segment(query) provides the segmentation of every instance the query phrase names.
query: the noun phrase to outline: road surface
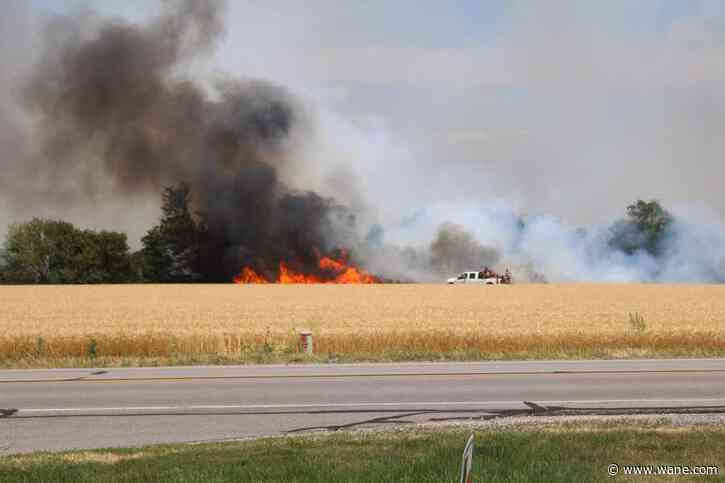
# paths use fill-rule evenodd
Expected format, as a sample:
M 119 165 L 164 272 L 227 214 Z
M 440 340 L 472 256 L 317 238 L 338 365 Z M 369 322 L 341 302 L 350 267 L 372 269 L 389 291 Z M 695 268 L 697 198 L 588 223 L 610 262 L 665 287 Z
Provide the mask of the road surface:
M 214 441 L 237 438 L 419 422 L 495 418 L 526 415 L 665 413 L 684 411 L 715 413 L 725 412 L 725 359 L 679 359 L 673 360 L 601 361 L 553 361 L 448 363 L 365 364 L 104 369 L 0 370 L 0 453 L 9 454 L 43 450 L 110 447 L 193 441 Z

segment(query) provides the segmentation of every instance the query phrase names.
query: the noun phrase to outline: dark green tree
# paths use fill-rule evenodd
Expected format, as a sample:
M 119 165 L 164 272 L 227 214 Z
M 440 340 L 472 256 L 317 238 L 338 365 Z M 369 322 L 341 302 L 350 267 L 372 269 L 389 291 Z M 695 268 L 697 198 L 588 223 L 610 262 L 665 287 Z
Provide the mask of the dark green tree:
M 10 225 L 4 245 L 3 281 L 7 283 L 110 283 L 131 281 L 133 277 L 130 267 L 130 256 L 125 234 L 105 231 L 80 230 L 67 222 L 35 218 L 29 222 Z
M 159 224 L 148 231 L 142 239 L 143 249 L 143 260 L 141 264 L 143 268 L 144 277 L 147 281 L 164 282 L 184 282 L 200 280 L 199 270 L 200 238 L 203 230 L 202 226 L 192 214 L 191 207 L 192 198 L 190 185 L 182 182 L 178 185 L 164 188 L 162 195 L 162 217 Z
M 170 248 L 164 239 L 160 224 L 150 229 L 142 239 L 141 261 L 140 265 L 143 276 L 143 280 L 147 282 L 167 282 L 171 281 L 171 268 L 173 260 Z
M 638 251 L 644 251 L 654 256 L 660 255 L 667 232 L 674 220 L 672 215 L 655 200 L 648 201 L 637 200 L 637 202 L 628 206 L 626 218 L 614 224 L 611 230 L 610 245 L 628 254 L 632 254 Z
M 134 281 L 135 277 L 131 265 L 131 259 L 126 235 L 118 232 L 85 230 L 80 233 L 81 248 L 72 261 L 72 266 L 75 272 L 74 276 L 76 283 L 117 283 Z
M 144 282 L 145 280 L 144 276 L 145 272 L 145 261 L 144 253 L 142 249 L 135 251 L 130 254 L 130 268 L 132 280 L 139 282 Z
M 6 251 L 0 247 L 0 284 L 7 282 L 6 277 L 7 279 L 7 268 L 8 264 L 6 255 Z
M 76 231 L 72 224 L 60 221 L 40 219 L 36 218 L 26 223 L 16 223 L 9 227 L 4 246 L 5 256 L 5 273 L 4 277 L 8 282 L 25 283 L 37 283 L 62 282 L 63 272 L 69 265 L 69 261 L 77 247 Z

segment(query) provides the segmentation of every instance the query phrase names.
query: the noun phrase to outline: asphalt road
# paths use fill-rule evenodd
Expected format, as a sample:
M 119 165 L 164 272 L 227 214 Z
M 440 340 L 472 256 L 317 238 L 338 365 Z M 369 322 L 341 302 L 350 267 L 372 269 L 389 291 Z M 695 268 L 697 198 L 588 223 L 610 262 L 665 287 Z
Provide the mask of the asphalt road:
M 676 360 L 447 363 L 263 366 L 105 369 L 17 370 L 0 371 L 0 455 L 42 450 L 134 446 L 157 443 L 222 440 L 247 437 L 419 422 L 495 418 L 526 415 L 614 414 L 690 412 L 725 413 L 725 359 L 680 359 Z

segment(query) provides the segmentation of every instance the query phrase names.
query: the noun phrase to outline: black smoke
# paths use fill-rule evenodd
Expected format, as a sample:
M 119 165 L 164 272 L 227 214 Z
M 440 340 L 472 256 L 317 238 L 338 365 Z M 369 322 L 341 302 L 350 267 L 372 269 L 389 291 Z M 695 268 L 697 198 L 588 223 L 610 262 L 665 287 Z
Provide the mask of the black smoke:
M 36 142 L 40 144 L 39 154 L 25 163 L 25 171 L 38 173 L 37 186 L 44 198 L 60 206 L 69 199 L 87 198 L 89 203 L 102 190 L 112 190 L 116 196 L 127 197 L 160 193 L 163 187 L 186 181 L 192 188 L 195 206 L 207 227 L 199 269 L 208 280 L 228 281 L 246 264 L 266 273 L 275 271 L 280 260 L 301 271 L 315 266 L 318 255 L 335 249 L 332 239 L 341 239 L 336 232 L 354 225 L 354 217 L 338 203 L 315 193 L 293 191 L 280 181 L 281 173 L 290 168 L 295 134 L 305 132 L 304 114 L 295 99 L 284 87 L 260 80 L 224 79 L 210 90 L 179 74 L 179 67 L 211 51 L 223 33 L 224 4 L 218 0 L 185 0 L 166 3 L 162 15 L 148 24 L 138 25 L 86 15 L 56 19 L 49 27 L 46 48 L 22 94 L 25 104 L 37 121 Z

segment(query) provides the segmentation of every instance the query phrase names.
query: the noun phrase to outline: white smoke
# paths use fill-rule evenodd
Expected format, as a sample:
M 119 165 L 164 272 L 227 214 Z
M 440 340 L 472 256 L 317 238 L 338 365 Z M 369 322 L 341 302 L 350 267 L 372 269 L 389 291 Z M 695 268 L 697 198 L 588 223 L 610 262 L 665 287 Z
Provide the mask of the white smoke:
M 548 281 L 665 282 L 725 282 L 725 230 L 721 184 L 725 98 L 719 86 L 723 80 L 721 11 L 684 19 L 664 33 L 624 32 L 622 19 L 626 10 L 612 3 L 610 15 L 599 15 L 608 6 L 516 2 L 498 34 L 487 47 L 429 48 L 415 44 L 422 34 L 415 21 L 393 28 L 395 35 L 408 33 L 413 46 L 365 45 L 368 33 L 378 34 L 377 25 L 348 5 L 325 2 L 325 8 L 291 7 L 284 11 L 261 3 L 231 2 L 228 39 L 215 58 L 220 66 L 193 66 L 192 72 L 219 67 L 239 75 L 274 79 L 305 100 L 315 130 L 299 145 L 299 159 L 283 181 L 295 188 L 314 190 L 341 200 L 358 214 L 358 234 L 363 238 L 378 224 L 382 234 L 360 249 L 370 269 L 392 278 L 436 281 L 444 275 L 430 271 L 428 249 L 442 223 L 456 223 L 468 229 L 480 244 L 498 251 L 500 269 L 510 265 L 519 280 L 536 280 L 539 273 Z M 12 203 L 0 193 L 0 226 L 34 216 L 56 216 L 97 227 L 127 231 L 134 245 L 157 216 L 157 198 L 139 199 L 134 207 L 101 197 L 90 207 L 83 204 L 61 210 L 39 198 L 31 203 Z M 658 259 L 642 251 L 629 256 L 609 247 L 609 227 L 636 197 L 660 199 L 676 217 Z M 35 18 L 19 0 L 12 0 L 18 14 L 1 23 L 6 45 L 0 77 L 4 86 L 26 55 L 30 28 L 11 28 L 18 18 Z M 5 152 L 2 164 L 5 181 L 16 183 L 9 170 L 17 126 L 15 95 L 0 85 L 0 127 Z M 368 8 L 385 13 L 399 6 L 380 1 Z M 709 205 L 672 202 L 692 198 L 693 191 Z
M 646 282 L 719 283 L 725 281 L 725 226 L 713 211 L 703 206 L 682 205 L 673 210 L 675 220 L 669 228 L 663 240 L 661 255 L 654 256 L 642 250 L 627 254 L 610 245 L 612 223 L 583 227 L 572 226 L 551 215 L 536 215 L 522 216 L 501 198 L 488 203 L 465 203 L 441 202 L 424 207 L 397 225 L 384 227 L 384 239 L 386 243 L 400 248 L 396 250 L 381 248 L 377 252 L 383 259 L 376 264 L 374 251 L 372 257 L 374 266 L 393 278 L 409 278 L 429 281 L 440 280 L 443 274 L 433 272 L 427 264 L 427 248 L 442 224 L 453 222 L 466 228 L 483 245 L 497 250 L 500 258 L 496 268 L 502 270 L 508 266 L 519 281 L 579 282 L 609 282 L 613 283 Z M 420 258 L 406 268 L 400 261 L 391 263 L 390 258 L 396 256 L 404 257 L 404 246 L 414 246 Z M 473 265 L 470 269 L 481 268 Z

